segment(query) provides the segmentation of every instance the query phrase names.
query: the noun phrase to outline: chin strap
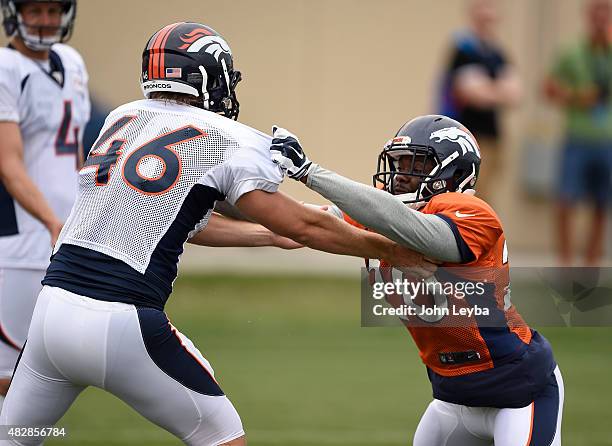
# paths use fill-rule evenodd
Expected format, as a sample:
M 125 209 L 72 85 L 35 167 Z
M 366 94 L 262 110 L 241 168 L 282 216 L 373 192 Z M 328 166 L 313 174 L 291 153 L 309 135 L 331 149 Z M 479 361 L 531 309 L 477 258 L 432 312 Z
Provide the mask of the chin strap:
M 419 210 L 427 204 L 425 201 L 421 201 L 415 202 L 417 198 L 417 192 L 407 193 L 396 195 L 394 196 L 403 202 L 410 208 L 415 210 Z
M 396 195 L 394 196 L 406 204 L 410 208 L 418 211 L 428 203 L 424 201 L 413 202 L 417 199 L 417 193 L 416 192 L 412 193 L 408 193 Z M 474 196 L 477 190 L 469 188 L 459 193 L 465 193 L 463 194 Z

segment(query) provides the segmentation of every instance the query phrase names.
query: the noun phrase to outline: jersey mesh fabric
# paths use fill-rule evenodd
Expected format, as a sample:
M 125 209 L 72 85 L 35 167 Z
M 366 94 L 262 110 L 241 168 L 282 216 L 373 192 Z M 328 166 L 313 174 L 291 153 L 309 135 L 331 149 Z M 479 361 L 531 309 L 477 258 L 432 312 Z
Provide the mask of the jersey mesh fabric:
M 427 367 L 428 376 L 431 382 L 434 398 L 451 403 L 473 407 L 521 408 L 530 404 L 544 389 L 556 365 L 550 345 L 546 339 L 527 325 L 510 301 L 509 289 L 510 281 L 506 242 L 501 224 L 495 212 L 482 200 L 466 194 L 448 193 L 435 196 L 421 212 L 434 214 L 442 218 L 452 227 L 458 246 L 463 243 L 474 257 L 462 264 L 445 263 L 435 273 L 436 278 L 440 283 L 481 282 L 485 293 L 468 293 L 460 299 L 452 293 L 446 293 L 449 304 L 463 308 L 477 305 L 490 311 L 486 316 L 455 317 L 452 313 L 438 322 L 426 324 L 410 318 L 411 325 L 404 321 L 418 348 L 420 356 Z M 404 303 L 403 295 L 389 294 L 385 297 L 390 305 L 396 307 Z M 391 280 L 390 271 L 383 268 L 380 272 L 383 281 Z M 432 303 L 430 298 L 423 302 L 418 295 L 414 303 L 421 305 Z M 347 223 L 356 224 L 351 219 L 344 216 Z M 383 260 L 379 266 L 391 266 Z
M 497 215 L 484 201 L 470 195 L 455 193 L 448 193 L 435 196 L 421 212 L 441 216 L 454 225 L 458 236 L 474 255 L 474 260 L 463 265 L 450 263 L 443 263 L 435 276 L 443 283 L 464 282 L 480 283 L 485 285 L 485 291 L 481 298 L 476 295 L 460 299 L 452 296 L 447 296 L 453 306 L 466 308 L 474 305 L 489 309 L 490 315 L 482 318 L 450 315 L 437 324 L 420 324 L 417 317 L 410 317 L 408 322 L 403 320 L 419 349 L 420 357 L 427 366 L 436 373 L 448 377 L 468 374 L 493 368 L 496 364 L 509 360 L 522 352 L 531 340 L 531 331 L 513 305 L 505 308 L 509 284 L 509 265 L 505 256 L 505 238 Z M 454 364 L 441 363 L 440 353 L 476 351 L 479 356 L 477 361 Z M 403 297 L 389 294 L 386 299 L 393 306 L 403 305 Z M 344 220 L 355 226 L 361 226 L 345 214 Z M 380 265 L 388 274 L 390 265 L 383 260 Z M 392 280 L 383 273 L 383 280 Z M 466 218 L 456 216 L 464 214 Z
M 200 181 L 211 168 L 225 162 L 239 147 L 239 143 L 227 131 L 211 122 L 178 112 L 160 112 L 139 108 L 131 109 L 121 108 L 122 114 L 109 115 L 101 134 L 122 116 L 135 116 L 132 120 L 101 145 L 93 154 L 104 154 L 114 140 L 125 140 L 121 155 L 111 170 L 107 185 L 99 186 L 92 178 L 96 173 L 96 166 L 83 167 L 79 175 L 79 196 L 70 218 L 61 234 L 56 250 L 65 242 L 97 251 L 123 261 L 139 272 L 144 274 L 155 248 L 174 220 L 191 188 Z M 125 179 L 124 166 L 131 153 L 150 141 L 188 125 L 198 128 L 203 134 L 184 141 L 170 147 L 180 159 L 180 171 L 176 183 L 162 194 L 147 194 L 129 185 Z M 145 155 L 137 165 L 136 169 L 138 174 L 154 179 L 163 174 L 164 169 L 159 157 Z M 205 227 L 209 213 L 205 213 L 198 227 Z

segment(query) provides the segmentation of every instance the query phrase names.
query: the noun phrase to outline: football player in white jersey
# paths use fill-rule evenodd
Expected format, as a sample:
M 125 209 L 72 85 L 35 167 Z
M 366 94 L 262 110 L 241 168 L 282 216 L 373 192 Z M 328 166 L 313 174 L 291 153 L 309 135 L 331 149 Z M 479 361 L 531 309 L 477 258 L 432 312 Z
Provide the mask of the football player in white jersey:
M 9 47 L 0 49 L 0 401 L 3 399 L 19 353 L 24 343 L 35 303 L 54 243 L 76 197 L 81 136 L 90 114 L 90 105 L 87 87 L 88 76 L 81 56 L 72 48 L 63 44 L 71 35 L 76 9 L 76 1 L 0 0 L 4 29 L 9 40 Z
M 216 380 L 211 365 L 188 338 L 171 325 L 162 309 L 170 295 L 184 241 L 217 246 L 225 244 L 256 245 L 257 224 L 237 222 L 241 229 L 224 230 L 222 219 L 207 227 L 215 202 L 224 200 L 271 231 L 309 246 L 340 254 L 390 259 L 392 264 L 431 266 L 420 256 L 379 235 L 356 229 L 327 213 L 302 205 L 277 190 L 283 178 L 282 170 L 269 159 L 271 137 L 235 121 L 238 111 L 235 88 L 242 75 L 234 69 L 232 53 L 224 38 L 203 24 L 181 22 L 165 26 L 150 38 L 144 50 L 141 86 L 147 99 L 129 103 L 111 112 L 79 175 L 78 198 L 57 242 L 32 319 L 26 347 L 18 364 L 0 418 L 1 425 L 49 426 L 57 421 L 86 386 L 96 386 L 113 393 L 150 420 L 191 445 L 246 445 L 241 419 Z M 21 439 L 19 444 L 39 444 L 41 439 Z

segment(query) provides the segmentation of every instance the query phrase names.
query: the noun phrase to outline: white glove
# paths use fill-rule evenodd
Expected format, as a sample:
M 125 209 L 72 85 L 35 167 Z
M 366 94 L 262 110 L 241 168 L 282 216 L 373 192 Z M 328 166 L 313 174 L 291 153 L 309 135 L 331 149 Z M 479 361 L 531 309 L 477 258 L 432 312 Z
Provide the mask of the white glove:
M 307 175 L 316 166 L 308 159 L 301 146 L 297 137 L 285 129 L 273 126 L 273 138 L 271 148 L 270 146 L 272 160 L 282 168 L 291 179 L 299 180 Z

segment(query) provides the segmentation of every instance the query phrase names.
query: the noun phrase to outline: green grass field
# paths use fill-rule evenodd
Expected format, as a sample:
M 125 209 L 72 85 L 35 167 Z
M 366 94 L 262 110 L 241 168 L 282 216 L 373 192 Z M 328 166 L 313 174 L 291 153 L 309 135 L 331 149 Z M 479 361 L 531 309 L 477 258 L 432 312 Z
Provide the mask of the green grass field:
M 251 446 L 280 445 L 309 446 L 321 445 L 382 446 L 409 445 L 420 416 L 431 399 L 431 390 L 422 364 L 407 332 L 402 328 L 360 328 L 359 280 L 311 276 L 182 276 L 177 282 L 167 311 L 174 325 L 191 338 L 213 365 L 217 377 L 241 415 Z M 551 342 L 564 377 L 566 393 L 563 433 L 565 445 L 612 446 L 612 392 L 609 386 L 612 367 L 612 328 L 546 328 L 541 330 Z M 58 424 L 68 430 L 67 438 L 47 441 L 51 445 L 168 445 L 181 443 L 164 431 L 148 422 L 115 397 L 93 388 L 85 391 Z

